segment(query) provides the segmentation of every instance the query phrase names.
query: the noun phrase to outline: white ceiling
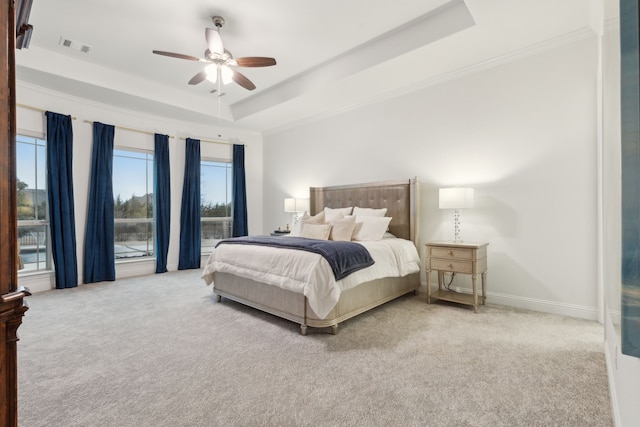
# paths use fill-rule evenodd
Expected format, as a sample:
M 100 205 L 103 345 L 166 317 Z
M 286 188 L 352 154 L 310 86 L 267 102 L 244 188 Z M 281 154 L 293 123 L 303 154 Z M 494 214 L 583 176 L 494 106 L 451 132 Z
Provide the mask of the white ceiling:
M 220 114 L 225 125 L 260 131 L 270 131 L 313 118 L 394 96 L 429 84 L 441 78 L 550 41 L 578 36 L 589 30 L 592 6 L 599 0 L 325 0 L 272 0 L 268 1 L 226 0 L 209 1 L 201 0 L 34 0 L 29 23 L 35 27 L 29 48 L 17 51 L 17 77 L 20 81 L 111 105 L 188 121 L 210 123 Z M 248 91 L 233 83 L 223 87 L 224 96 L 220 98 L 209 92 L 216 87 L 208 81 L 193 86 L 186 83 L 206 64 L 151 54 L 154 49 L 202 57 L 206 47 L 204 32 L 214 15 L 222 15 L 227 22 L 221 33 L 224 45 L 235 57 L 264 56 L 277 58 L 275 67 L 237 69 L 255 83 L 257 90 Z M 89 54 L 59 45 L 62 37 L 90 46 Z

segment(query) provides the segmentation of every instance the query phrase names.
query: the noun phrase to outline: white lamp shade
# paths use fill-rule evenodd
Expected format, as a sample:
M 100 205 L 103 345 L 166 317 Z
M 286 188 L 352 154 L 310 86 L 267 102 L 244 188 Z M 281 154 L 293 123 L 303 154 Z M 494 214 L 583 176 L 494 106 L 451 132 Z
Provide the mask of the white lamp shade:
M 474 190 L 471 188 L 443 188 L 439 190 L 439 209 L 451 209 L 474 208 Z
M 228 67 L 229 66 L 223 65 L 220 69 L 221 73 L 221 77 L 223 84 L 227 84 L 231 82 L 233 78 L 233 70 Z
M 309 211 L 309 198 L 285 198 L 284 203 L 284 212 L 297 213 Z
M 204 70 L 206 74 L 206 79 L 213 83 L 217 82 L 218 69 L 216 64 L 211 64 L 207 66 L 206 66 Z

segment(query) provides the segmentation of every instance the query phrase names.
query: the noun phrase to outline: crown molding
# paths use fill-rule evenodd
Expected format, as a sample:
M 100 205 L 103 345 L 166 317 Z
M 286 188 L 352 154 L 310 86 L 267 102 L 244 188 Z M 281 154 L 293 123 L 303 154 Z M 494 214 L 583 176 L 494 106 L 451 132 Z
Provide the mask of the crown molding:
M 409 94 L 418 91 L 479 72 L 518 60 L 553 49 L 597 36 L 592 27 L 583 27 L 583 28 L 537 43 L 467 66 L 452 70 L 448 72 L 382 93 L 365 101 L 351 104 L 343 105 L 306 118 L 269 129 L 262 132 L 264 136 L 269 136 L 355 110 Z

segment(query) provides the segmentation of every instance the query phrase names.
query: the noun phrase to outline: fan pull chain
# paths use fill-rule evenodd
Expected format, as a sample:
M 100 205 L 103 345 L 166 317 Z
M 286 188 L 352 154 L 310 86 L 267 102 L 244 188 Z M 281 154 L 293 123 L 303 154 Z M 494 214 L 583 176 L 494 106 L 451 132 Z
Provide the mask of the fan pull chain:
M 222 137 L 221 132 L 221 75 L 220 68 L 218 68 L 218 77 L 217 81 L 218 89 L 218 132 L 219 130 L 218 137 L 220 138 Z

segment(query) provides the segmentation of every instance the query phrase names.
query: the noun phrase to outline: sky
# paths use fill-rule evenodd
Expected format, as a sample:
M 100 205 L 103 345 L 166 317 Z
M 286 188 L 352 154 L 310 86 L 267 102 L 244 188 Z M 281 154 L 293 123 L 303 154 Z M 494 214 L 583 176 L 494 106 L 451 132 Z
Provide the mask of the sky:
M 35 138 L 18 136 L 16 145 L 17 169 L 17 178 L 27 184 L 30 189 L 46 189 L 46 151 L 43 140 L 39 140 L 40 145 L 36 146 L 37 139 Z M 35 166 L 37 160 L 38 167 Z
M 115 199 L 119 194 L 124 202 L 134 196 L 142 196 L 148 193 L 153 193 L 153 157 L 151 154 L 128 151 L 114 150 L 113 175 L 113 194 Z
M 231 201 L 231 169 L 229 164 L 221 162 L 212 162 L 204 161 L 201 170 L 201 203 L 206 204 L 210 203 L 214 204 L 218 203 L 225 204 Z M 224 183 L 228 184 L 225 187 Z

